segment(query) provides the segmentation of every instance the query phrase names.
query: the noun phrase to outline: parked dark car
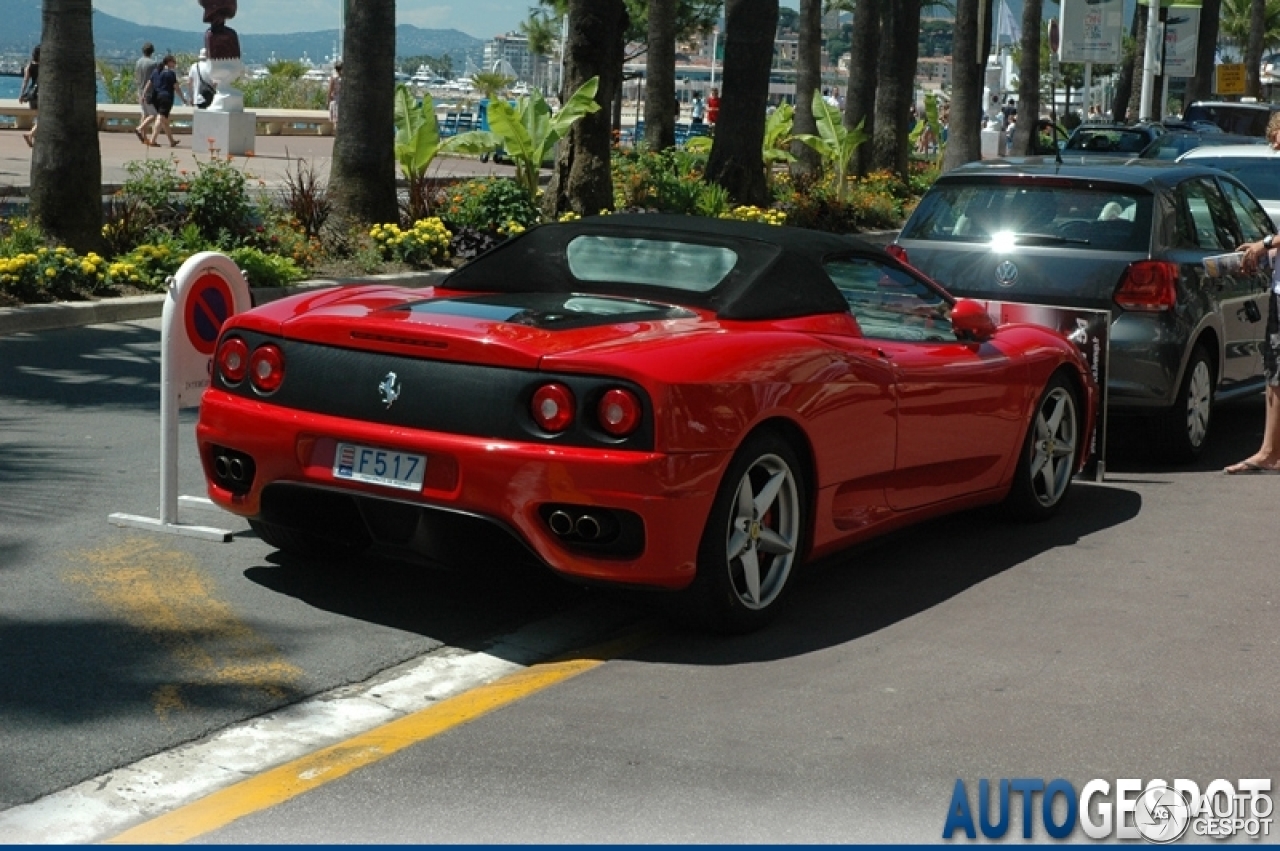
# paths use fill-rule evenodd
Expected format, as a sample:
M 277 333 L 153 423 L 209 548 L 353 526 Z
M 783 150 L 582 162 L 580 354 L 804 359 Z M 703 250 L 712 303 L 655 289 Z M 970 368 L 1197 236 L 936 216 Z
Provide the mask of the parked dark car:
M 1280 109 L 1280 105 L 1266 103 L 1246 102 L 1198 101 L 1185 108 L 1182 116 L 1183 122 L 1211 122 L 1225 132 L 1250 136 L 1265 137 L 1265 129 L 1273 111 Z
M 936 180 L 890 249 L 958 295 L 966 297 L 1109 310 L 1112 318 L 1107 387 L 1111 415 L 1140 415 L 1156 426 L 1154 439 L 1169 457 L 1186 460 L 1199 455 L 1209 437 L 1212 403 L 1262 389 L 1261 356 L 1269 278 L 1267 272 L 1206 280 L 1201 260 L 1275 232 L 1275 226 L 1257 199 L 1234 176 L 1206 166 L 1141 160 L 1059 164 L 1046 157 L 1015 161 L 991 160 L 959 167 Z
M 1148 145 L 1138 156 L 1145 159 L 1168 160 L 1175 160 L 1184 153 L 1200 147 L 1249 144 L 1266 145 L 1266 138 L 1234 134 L 1224 133 L 1214 125 L 1208 125 L 1214 128 L 1210 132 L 1184 131 L 1172 131 L 1162 135 Z
M 1154 141 L 1165 133 L 1163 126 L 1157 123 L 1149 123 L 1129 125 L 1086 123 L 1077 127 L 1067 139 L 1063 149 L 1064 154 L 1083 156 L 1135 157 Z

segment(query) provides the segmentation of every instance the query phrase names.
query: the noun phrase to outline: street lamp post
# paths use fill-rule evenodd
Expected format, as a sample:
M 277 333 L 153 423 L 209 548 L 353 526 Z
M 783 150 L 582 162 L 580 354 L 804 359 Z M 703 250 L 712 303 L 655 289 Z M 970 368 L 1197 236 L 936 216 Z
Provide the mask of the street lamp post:
M 718 28 L 713 28 L 713 41 L 711 55 L 710 78 L 709 88 L 714 88 L 716 84 L 716 64 L 718 48 Z

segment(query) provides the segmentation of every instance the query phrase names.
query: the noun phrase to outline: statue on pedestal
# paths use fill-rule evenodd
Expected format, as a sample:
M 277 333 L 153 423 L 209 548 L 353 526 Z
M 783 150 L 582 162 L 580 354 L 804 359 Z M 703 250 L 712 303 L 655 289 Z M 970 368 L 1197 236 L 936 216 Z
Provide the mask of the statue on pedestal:
M 204 9 L 203 21 L 209 25 L 204 40 L 208 58 L 201 61 L 201 73 L 207 79 L 212 80 L 217 91 L 209 110 L 220 112 L 243 112 L 243 95 L 231 85 L 243 75 L 244 69 L 237 32 L 226 25 L 226 21 L 235 16 L 237 9 L 236 0 L 200 0 L 200 4 Z

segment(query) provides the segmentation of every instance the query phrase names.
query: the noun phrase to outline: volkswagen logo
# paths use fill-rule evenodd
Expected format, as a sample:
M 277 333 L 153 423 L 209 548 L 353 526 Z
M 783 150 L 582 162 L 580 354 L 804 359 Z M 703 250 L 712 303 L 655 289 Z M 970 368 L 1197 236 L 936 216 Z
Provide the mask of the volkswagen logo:
M 389 409 L 399 397 L 401 392 L 401 385 L 395 372 L 389 372 L 379 385 L 378 389 L 385 407 Z
M 1011 287 L 1016 283 L 1018 276 L 1018 270 L 1015 264 L 1009 260 L 1004 260 L 996 266 L 994 274 L 997 284 L 1003 287 Z

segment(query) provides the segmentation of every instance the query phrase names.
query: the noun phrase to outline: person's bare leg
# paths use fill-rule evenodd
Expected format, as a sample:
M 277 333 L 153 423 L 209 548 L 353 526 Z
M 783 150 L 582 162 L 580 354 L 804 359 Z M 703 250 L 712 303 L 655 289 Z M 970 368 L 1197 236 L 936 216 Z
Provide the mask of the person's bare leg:
M 1258 451 L 1243 461 L 1226 468 L 1225 472 L 1235 474 L 1263 471 L 1280 472 L 1280 387 L 1270 385 L 1266 388 L 1265 399 L 1265 407 L 1264 434 L 1262 444 Z

